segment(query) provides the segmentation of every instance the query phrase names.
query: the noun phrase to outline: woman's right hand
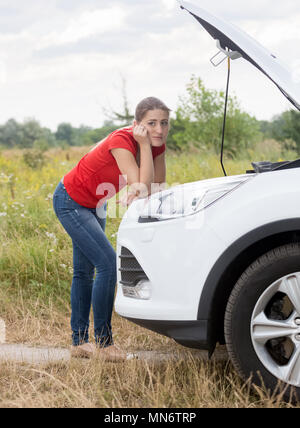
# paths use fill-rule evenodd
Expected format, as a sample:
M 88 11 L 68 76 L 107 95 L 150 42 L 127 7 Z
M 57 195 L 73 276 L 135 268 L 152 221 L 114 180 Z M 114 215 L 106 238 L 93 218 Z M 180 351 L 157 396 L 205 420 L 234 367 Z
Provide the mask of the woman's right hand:
M 134 139 L 138 142 L 140 146 L 145 145 L 151 145 L 151 142 L 148 135 L 148 132 L 145 126 L 141 124 L 136 124 L 138 125 L 133 126 L 133 135 Z

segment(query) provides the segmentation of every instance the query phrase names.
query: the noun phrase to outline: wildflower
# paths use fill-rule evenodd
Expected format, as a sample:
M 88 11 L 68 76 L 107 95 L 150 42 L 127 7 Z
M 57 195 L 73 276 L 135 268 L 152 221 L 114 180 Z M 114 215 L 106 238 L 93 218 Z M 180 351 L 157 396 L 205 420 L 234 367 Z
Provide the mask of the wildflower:
M 13 176 L 13 174 L 7 175 L 6 174 L 2 172 L 1 174 L 0 172 L 0 182 L 4 184 L 10 183 Z
M 60 264 L 60 268 L 61 267 L 65 269 L 67 268 L 66 264 Z
M 24 204 L 16 201 L 14 201 L 11 205 L 14 209 L 18 209 L 20 207 L 24 208 Z
M 52 240 L 53 240 L 53 244 L 56 245 L 57 243 L 57 238 L 55 234 L 50 232 L 45 231 L 46 236 Z
M 48 237 L 51 239 L 56 239 L 56 237 L 54 233 L 48 232 L 46 231 L 45 233 L 47 236 Z
M 0 217 L 8 215 L 7 214 L 7 212 L 0 212 Z

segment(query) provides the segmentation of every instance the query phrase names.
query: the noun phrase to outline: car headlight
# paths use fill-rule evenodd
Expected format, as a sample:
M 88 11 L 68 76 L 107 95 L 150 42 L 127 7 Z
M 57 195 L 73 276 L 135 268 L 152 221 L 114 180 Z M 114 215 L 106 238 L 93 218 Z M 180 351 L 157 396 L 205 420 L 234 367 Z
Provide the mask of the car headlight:
M 219 199 L 235 189 L 253 177 L 255 174 L 230 177 L 224 177 L 183 184 L 154 194 L 150 196 L 144 206 L 139 218 L 139 222 L 148 222 L 165 220 L 192 215 L 204 209 L 215 202 Z

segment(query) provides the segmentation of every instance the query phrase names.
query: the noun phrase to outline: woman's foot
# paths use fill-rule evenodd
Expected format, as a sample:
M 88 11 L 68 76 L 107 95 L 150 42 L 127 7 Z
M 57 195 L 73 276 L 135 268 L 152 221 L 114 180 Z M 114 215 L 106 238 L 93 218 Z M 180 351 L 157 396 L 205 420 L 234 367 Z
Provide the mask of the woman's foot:
M 97 357 L 104 360 L 104 361 L 117 362 L 123 362 L 127 359 L 128 355 L 127 353 L 119 348 L 115 345 L 110 345 L 106 347 L 97 347 Z
M 94 344 L 90 343 L 84 343 L 84 344 L 76 346 L 71 346 L 71 355 L 72 357 L 85 358 L 91 358 L 95 356 L 96 352 L 96 347 Z

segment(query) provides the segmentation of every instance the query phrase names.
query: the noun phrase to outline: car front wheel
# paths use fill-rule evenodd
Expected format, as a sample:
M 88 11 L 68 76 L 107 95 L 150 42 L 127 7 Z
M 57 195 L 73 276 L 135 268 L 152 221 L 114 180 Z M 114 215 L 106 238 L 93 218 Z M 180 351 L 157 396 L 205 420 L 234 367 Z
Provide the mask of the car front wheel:
M 290 399 L 292 393 L 295 399 L 300 399 L 300 244 L 288 244 L 272 250 L 260 257 L 246 269 L 232 290 L 227 306 L 225 316 L 225 336 L 228 352 L 234 366 L 240 375 L 245 379 L 249 379 L 257 385 L 264 386 L 272 392 L 281 391 L 285 399 Z

